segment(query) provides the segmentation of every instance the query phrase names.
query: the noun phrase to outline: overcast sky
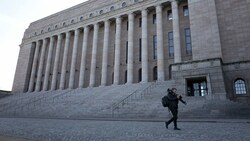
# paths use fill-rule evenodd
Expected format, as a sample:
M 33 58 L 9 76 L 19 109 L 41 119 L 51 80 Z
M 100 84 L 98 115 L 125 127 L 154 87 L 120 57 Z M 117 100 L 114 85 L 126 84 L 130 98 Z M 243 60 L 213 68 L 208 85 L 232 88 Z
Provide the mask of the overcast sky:
M 0 0 L 0 90 L 4 90 L 11 91 L 17 62 L 19 51 L 19 46 L 21 42 L 25 29 L 27 29 L 30 23 L 37 20 L 58 12 L 65 9 L 81 3 L 88 0 Z

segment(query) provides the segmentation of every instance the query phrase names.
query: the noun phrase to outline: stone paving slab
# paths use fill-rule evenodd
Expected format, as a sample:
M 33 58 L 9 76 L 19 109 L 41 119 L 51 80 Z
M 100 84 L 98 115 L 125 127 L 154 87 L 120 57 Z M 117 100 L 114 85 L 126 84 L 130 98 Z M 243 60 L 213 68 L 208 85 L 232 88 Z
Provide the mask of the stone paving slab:
M 34 141 L 36 140 L 32 140 L 18 137 L 8 136 L 1 136 L 0 134 L 0 141 Z
M 236 141 L 250 141 L 250 135 L 249 133 L 250 129 L 250 125 L 249 121 L 237 120 L 229 120 L 229 119 L 225 121 L 221 120 L 206 121 L 192 120 L 183 120 L 179 122 L 179 127 L 183 130 L 179 131 L 173 130 L 173 125 L 169 125 L 169 129 L 166 129 L 163 121 L 117 121 L 119 120 L 114 121 L 108 120 L 104 121 L 100 120 L 76 120 L 54 119 L 8 118 L 0 118 L 0 135 L 17 137 L 22 138 L 26 138 L 31 140 L 46 141 L 167 141 Z

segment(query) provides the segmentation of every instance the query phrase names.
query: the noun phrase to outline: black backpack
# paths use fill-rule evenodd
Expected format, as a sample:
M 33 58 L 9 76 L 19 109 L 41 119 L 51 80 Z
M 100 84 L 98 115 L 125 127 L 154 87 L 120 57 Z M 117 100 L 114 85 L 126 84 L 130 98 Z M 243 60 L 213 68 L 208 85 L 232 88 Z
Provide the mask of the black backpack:
M 162 97 L 162 101 L 161 99 L 162 105 L 164 107 L 169 107 L 169 101 L 167 96 Z

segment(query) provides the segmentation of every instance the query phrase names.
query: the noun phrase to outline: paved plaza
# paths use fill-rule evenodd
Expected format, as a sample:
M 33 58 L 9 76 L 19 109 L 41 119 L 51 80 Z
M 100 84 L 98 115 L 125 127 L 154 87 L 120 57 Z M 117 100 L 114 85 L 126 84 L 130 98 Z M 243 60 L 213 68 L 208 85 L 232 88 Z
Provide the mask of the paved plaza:
M 45 119 L 13 118 L 0 118 L 0 140 L 3 141 L 167 141 L 165 140 L 172 141 L 250 141 L 250 120 L 193 120 L 180 120 L 179 127 L 183 130 L 179 131 L 173 130 L 173 125 L 170 125 L 169 129 L 166 129 L 163 121 L 159 120 L 150 121 L 150 120 L 141 120 L 134 121 L 126 120 L 122 121 L 114 120 L 77 120 L 55 119 Z

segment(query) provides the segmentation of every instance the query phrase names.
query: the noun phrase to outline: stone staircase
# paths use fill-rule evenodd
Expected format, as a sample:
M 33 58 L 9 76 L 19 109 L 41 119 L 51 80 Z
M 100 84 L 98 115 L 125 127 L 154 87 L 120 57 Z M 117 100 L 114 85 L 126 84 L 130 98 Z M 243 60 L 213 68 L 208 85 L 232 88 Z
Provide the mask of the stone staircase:
M 199 119 L 201 118 L 205 119 L 216 118 L 225 118 L 250 119 L 250 103 L 239 103 L 227 100 L 214 100 L 206 99 L 206 97 L 190 97 L 182 95 L 184 100 L 188 103 L 185 105 L 180 102 L 179 105 L 179 117 L 185 119 L 194 118 Z M 161 99 L 166 93 L 168 87 L 169 89 L 174 82 L 168 81 L 159 84 L 152 90 L 150 94 L 145 96 L 145 98 L 141 99 L 135 99 L 124 106 L 114 115 L 118 118 L 147 119 L 167 119 L 172 116 L 168 109 L 163 107 L 162 108 Z
M 53 91 L 37 92 L 29 93 L 17 94 L 4 98 L 0 100 L 0 116 L 5 117 L 35 117 L 58 118 L 66 118 L 101 117 L 111 117 L 111 108 L 112 104 L 120 100 L 134 92 L 139 92 L 150 85 L 152 84 L 150 83 L 139 84 L 123 85 L 110 86 L 102 87 L 89 88 L 69 90 L 61 90 Z
M 162 107 L 161 103 L 161 99 L 166 93 L 167 89 L 171 87 L 174 83 L 174 81 L 166 81 L 164 82 L 141 83 L 126 85 L 121 85 L 101 87 L 88 88 L 69 90 L 70 89 L 65 90 L 49 91 L 28 93 L 16 94 L 0 99 L 0 117 L 28 117 L 51 118 L 69 118 L 73 119 L 90 118 L 96 118 L 143 119 L 165 119 L 170 117 L 171 115 L 167 108 Z M 250 103 L 239 103 L 226 100 L 210 100 L 205 97 L 189 97 L 182 95 L 184 100 L 189 104 L 185 105 L 179 102 L 179 118 L 203 118 L 207 119 L 212 118 L 250 118 Z

